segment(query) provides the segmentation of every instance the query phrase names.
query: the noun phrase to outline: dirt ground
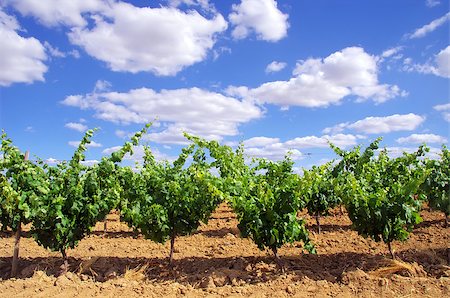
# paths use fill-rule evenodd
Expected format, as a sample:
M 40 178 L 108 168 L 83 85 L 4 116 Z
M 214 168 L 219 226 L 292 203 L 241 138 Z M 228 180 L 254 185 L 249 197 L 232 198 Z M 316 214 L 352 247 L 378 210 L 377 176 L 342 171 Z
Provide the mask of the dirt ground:
M 19 277 L 15 279 L 8 279 L 14 240 L 12 233 L 6 232 L 0 235 L 0 297 L 227 297 L 434 297 L 450 297 L 450 269 L 449 258 L 450 228 L 443 228 L 444 218 L 440 212 L 421 211 L 424 222 L 416 227 L 406 243 L 393 243 L 398 261 L 389 260 L 386 245 L 359 236 L 351 229 L 349 217 L 336 208 L 330 216 L 321 218 L 322 233 L 317 235 L 315 220 L 304 213 L 311 237 L 317 248 L 318 255 L 302 253 L 301 244 L 287 245 L 279 250 L 286 268 L 286 272 L 280 272 L 269 251 L 260 251 L 251 240 L 239 238 L 236 216 L 226 204 L 222 204 L 207 223 L 196 234 L 176 239 L 173 269 L 168 266 L 169 242 L 162 246 L 135 234 L 125 225 L 119 222 L 119 215 L 114 213 L 108 216 L 108 231 L 103 233 L 103 223 L 99 223 L 92 234 L 80 242 L 78 247 L 67 252 L 70 257 L 70 272 L 62 277 L 58 273 L 63 262 L 59 253 L 52 253 L 38 246 L 25 230 L 24 237 L 21 241 Z

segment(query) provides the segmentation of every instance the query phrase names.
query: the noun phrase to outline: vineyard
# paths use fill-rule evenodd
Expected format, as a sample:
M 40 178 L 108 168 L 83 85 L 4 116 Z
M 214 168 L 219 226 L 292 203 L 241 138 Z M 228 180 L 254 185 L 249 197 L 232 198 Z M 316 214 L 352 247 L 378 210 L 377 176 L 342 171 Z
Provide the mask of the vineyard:
M 217 142 L 186 135 L 191 142 L 173 163 L 156 160 L 149 146 L 145 147 L 144 162 L 134 168 L 123 166 L 121 162 L 127 154 L 131 154 L 151 125 L 147 125 L 114 153 L 92 166 L 84 166 L 85 151 L 95 131 L 87 131 L 70 161 L 52 166 L 41 160 L 30 161 L 27 154 L 20 151 L 6 135 L 2 134 L 0 169 L 0 219 L 2 230 L 0 295 L 47 296 L 74 294 L 82 295 L 180 296 L 184 294 L 192 296 L 285 296 L 336 295 L 351 296 L 384 293 L 388 296 L 406 295 L 438 297 L 450 294 L 450 262 L 448 217 L 450 213 L 450 151 L 443 145 L 439 160 L 426 157 L 428 149 L 424 144 L 415 152 L 392 158 L 380 146 L 381 139 L 377 139 L 366 148 L 357 147 L 347 151 L 330 144 L 336 155 L 336 160 L 296 174 L 290 156 L 278 162 L 261 159 L 247 159 L 243 145 L 234 150 Z

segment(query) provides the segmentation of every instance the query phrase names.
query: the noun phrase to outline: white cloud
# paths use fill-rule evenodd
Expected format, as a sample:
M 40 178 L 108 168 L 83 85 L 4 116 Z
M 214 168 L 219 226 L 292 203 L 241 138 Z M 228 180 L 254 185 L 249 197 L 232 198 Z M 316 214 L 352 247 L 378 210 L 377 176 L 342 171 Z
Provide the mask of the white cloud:
M 388 50 L 383 51 L 382 55 L 380 56 L 383 58 L 387 58 L 392 56 L 400 52 L 403 48 L 404 47 L 398 46 L 397 47 L 386 49 Z
M 111 8 L 103 13 L 94 16 L 95 24 L 94 28 L 76 27 L 68 34 L 71 42 L 84 48 L 88 54 L 106 63 L 111 70 L 135 73 L 143 71 L 150 72 L 160 75 L 174 75 L 186 67 L 203 60 L 207 57 L 208 51 L 212 49 L 215 43 L 215 35 L 227 29 L 227 23 L 221 15 L 217 14 L 211 19 L 207 19 L 194 10 L 183 12 L 175 8 L 167 7 L 152 8 L 148 7 L 136 7 L 130 4 L 122 2 L 111 4 Z
M 347 123 L 340 123 L 334 126 L 330 127 L 328 127 L 322 130 L 322 133 L 327 134 L 336 134 L 344 131 L 345 129 L 349 124 L 349 122 L 345 122 Z
M 416 29 L 413 33 L 408 36 L 410 39 L 421 38 L 425 36 L 429 33 L 432 32 L 449 20 L 450 20 L 450 12 L 445 15 L 439 18 L 434 20 L 428 24 L 423 26 L 423 27 Z
M 296 160 L 301 159 L 303 155 L 299 150 L 295 149 L 290 149 L 286 147 L 284 143 L 277 143 L 262 147 L 254 147 L 246 148 L 244 154 L 250 157 L 254 157 L 265 158 L 272 160 L 282 160 L 289 153 L 292 160 Z
M 99 161 L 97 160 L 86 160 L 79 162 L 83 165 L 88 166 L 92 166 L 99 163 Z
M 39 20 L 43 24 L 50 27 L 59 25 L 83 27 L 88 24 L 81 14 L 88 13 L 93 13 L 102 11 L 108 9 L 108 1 L 94 0 L 71 0 L 67 1 L 55 0 L 47 0 L 43 1 L 35 0 L 6 0 L 6 3 L 9 3 L 24 16 L 32 16 Z
M 94 92 L 98 92 L 109 91 L 111 89 L 112 85 L 109 81 L 103 80 L 97 80 L 94 88 Z
M 70 56 L 77 59 L 80 58 L 80 55 L 78 51 L 77 50 L 73 50 L 66 52 L 61 51 L 58 47 L 56 47 L 52 46 L 49 42 L 45 41 L 44 44 L 44 46 L 50 56 L 58 58 L 64 58 Z
M 377 150 L 378 152 L 382 150 L 386 149 L 389 157 L 394 158 L 395 158 L 399 157 L 403 155 L 403 153 L 411 153 L 409 154 L 416 152 L 418 148 L 406 147 L 398 147 L 392 146 L 394 147 L 387 147 L 383 149 L 379 149 Z M 437 148 L 432 147 L 428 148 L 431 150 L 424 155 L 427 157 L 431 159 L 440 159 L 440 156 L 441 150 Z
M 373 134 L 388 133 L 396 131 L 409 131 L 414 130 L 421 124 L 425 121 L 425 117 L 421 116 L 411 113 L 402 115 L 396 114 L 390 116 L 382 117 L 368 117 L 362 120 L 357 121 L 353 123 L 346 125 L 346 128 L 356 130 L 356 131 L 368 134 Z
M 433 108 L 437 111 L 450 111 L 450 103 L 446 103 L 448 104 L 443 104 L 434 106 Z
M 182 133 L 184 131 L 211 139 L 220 139 L 224 136 L 233 136 L 238 134 L 238 125 L 262 117 L 263 113 L 259 107 L 248 101 L 240 100 L 217 93 L 204 90 L 198 88 L 167 90 L 156 91 L 148 88 L 139 88 L 124 93 L 114 92 L 93 93 L 82 96 L 78 95 L 68 96 L 62 103 L 69 106 L 74 106 L 83 109 L 91 109 L 95 111 L 95 117 L 108 121 L 125 124 L 132 123 L 144 123 L 152 121 L 156 118 L 163 124 L 158 132 L 149 133 L 146 139 L 161 143 L 186 143 Z
M 438 0 L 426 0 L 426 6 L 429 7 L 434 7 L 441 4 L 442 3 Z
M 444 118 L 447 122 L 450 122 L 450 103 L 446 103 L 448 104 L 437 105 L 432 108 L 436 109 L 434 110 L 441 111 Z
M 32 126 L 27 126 L 24 131 L 30 133 L 31 133 L 35 132 L 35 128 Z
M 129 135 L 128 134 L 126 131 L 122 130 L 116 130 L 115 133 L 116 136 L 120 138 L 124 138 Z
M 281 142 L 280 141 L 279 138 L 261 137 L 254 137 L 243 141 L 245 147 L 261 147 L 270 145 Z
M 56 164 L 60 162 L 60 161 L 54 158 L 50 157 L 51 158 L 47 158 L 45 161 L 45 163 L 50 164 Z
M 436 74 L 443 77 L 450 78 L 450 46 L 447 46 L 446 48 L 441 51 L 437 54 L 435 59 L 436 63 Z
M 86 147 L 91 148 L 99 148 L 103 146 L 103 145 L 94 141 L 91 141 L 90 143 L 86 145 Z M 78 147 L 80 145 L 80 141 L 69 141 L 68 144 L 73 147 Z
M 272 61 L 269 65 L 268 64 L 265 70 L 266 73 L 278 72 L 284 69 L 287 65 L 285 62 Z
M 237 39 L 243 39 L 253 32 L 255 32 L 258 39 L 268 41 L 275 42 L 287 36 L 287 30 L 289 26 L 288 21 L 288 15 L 281 12 L 277 7 L 277 2 L 273 0 L 242 0 L 240 4 L 233 4 L 232 7 L 233 12 L 229 16 L 229 20 L 235 27 L 232 32 L 232 36 Z
M 397 85 L 379 84 L 378 75 L 377 57 L 368 54 L 361 47 L 350 47 L 334 53 L 323 59 L 315 59 L 311 58 L 297 63 L 293 78 L 287 81 L 277 81 L 265 83 L 253 90 L 246 87 L 231 87 L 227 88 L 227 93 L 247 98 L 251 98 L 262 103 L 270 103 L 280 105 L 284 107 L 293 106 L 316 107 L 326 107 L 332 104 L 340 104 L 344 97 L 351 95 L 357 96 L 360 102 L 369 98 L 378 103 L 382 103 L 396 96 L 405 96 L 405 92 L 400 90 Z
M 46 49 L 52 57 L 62 58 L 66 57 L 66 54 L 61 51 L 56 47 L 53 47 L 49 42 L 45 41 L 44 44 L 44 45 Z
M 427 143 L 425 144 L 432 143 L 446 143 L 447 139 L 441 136 L 433 134 L 413 134 L 407 137 L 402 137 L 397 139 L 396 142 L 402 144 L 406 143 L 411 144 L 418 144 Z
M 35 81 L 44 81 L 44 74 L 48 69 L 44 62 L 47 58 L 44 47 L 39 40 L 33 37 L 22 37 L 17 32 L 22 30 L 15 18 L 3 12 L 0 6 L 0 39 L 2 42 L 0 60 L 0 86 L 8 86 L 14 83 L 31 83 Z
M 450 46 L 448 46 L 437 54 L 435 55 L 434 59 L 434 63 L 428 62 L 424 64 L 417 64 L 413 63 L 412 59 L 408 58 L 404 59 L 403 64 L 403 70 L 410 72 L 417 72 L 427 74 L 432 74 L 446 78 L 450 78 Z
M 357 144 L 357 137 L 353 135 L 349 134 L 338 134 L 334 135 L 325 135 L 320 137 L 314 136 L 301 137 L 295 138 L 286 142 L 286 145 L 290 148 L 325 148 L 329 147 L 329 142 L 330 142 L 340 147 L 345 147 L 352 146 Z
M 261 157 L 273 160 L 281 160 L 290 152 L 292 160 L 297 160 L 303 158 L 304 156 L 300 150 L 307 148 L 328 148 L 330 142 L 344 148 L 350 146 L 356 145 L 357 137 L 352 135 L 337 134 L 339 135 L 325 135 L 320 137 L 312 136 L 299 137 L 282 142 L 277 138 L 259 137 L 255 137 L 244 141 L 245 149 L 245 154 L 252 157 Z
M 87 126 L 81 123 L 71 122 L 67 123 L 65 125 L 66 129 L 67 128 L 81 132 L 83 132 L 87 130 L 88 128 Z

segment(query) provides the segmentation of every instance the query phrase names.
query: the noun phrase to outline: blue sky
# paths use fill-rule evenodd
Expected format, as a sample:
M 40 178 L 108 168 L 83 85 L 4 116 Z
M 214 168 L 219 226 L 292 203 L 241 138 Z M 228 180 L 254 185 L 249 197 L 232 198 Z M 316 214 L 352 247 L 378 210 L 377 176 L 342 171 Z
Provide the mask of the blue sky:
M 146 122 L 158 119 L 145 140 L 159 158 L 173 158 L 185 142 L 181 133 L 185 131 L 234 146 L 243 141 L 248 155 L 280 159 L 290 150 L 298 168 L 326 162 L 335 157 L 327 144 L 328 140 L 344 148 L 368 144 L 379 136 L 383 137 L 382 145 L 395 155 L 401 150 L 413 150 L 425 141 L 435 152 L 450 139 L 450 108 L 449 91 L 450 65 L 449 26 L 450 16 L 448 2 L 435 0 L 371 1 L 236 0 L 232 1 L 192 0 L 130 1 L 98 0 L 0 0 L 0 124 L 17 146 L 49 161 L 69 159 L 86 129 L 100 127 L 88 152 L 88 159 L 94 161 L 111 152 Z M 140 159 L 143 151 L 138 147 L 134 159 Z

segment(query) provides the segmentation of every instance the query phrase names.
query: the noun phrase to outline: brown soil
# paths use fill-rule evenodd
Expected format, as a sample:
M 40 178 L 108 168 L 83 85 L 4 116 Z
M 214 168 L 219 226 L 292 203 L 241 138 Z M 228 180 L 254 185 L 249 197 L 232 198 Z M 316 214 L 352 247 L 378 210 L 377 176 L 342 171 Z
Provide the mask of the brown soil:
M 301 243 L 285 246 L 278 251 L 287 271 L 281 272 L 268 251 L 260 251 L 251 240 L 239 238 L 236 217 L 224 203 L 213 215 L 207 225 L 203 225 L 195 235 L 177 238 L 175 244 L 174 264 L 171 269 L 168 265 L 169 242 L 162 246 L 135 234 L 120 221 L 116 213 L 108 215 L 108 231 L 103 233 L 103 223 L 99 223 L 92 234 L 80 242 L 78 247 L 68 252 L 71 270 L 67 275 L 58 276 L 63 262 L 59 253 L 52 253 L 38 246 L 25 230 L 21 243 L 19 275 L 16 279 L 8 279 L 15 236 L 10 231 L 0 235 L 0 297 L 6 297 L 178 297 L 328 297 L 450 297 L 450 269 L 449 258 L 450 228 L 443 228 L 444 218 L 440 212 L 421 211 L 424 222 L 418 225 L 406 243 L 393 243 L 398 261 L 391 261 L 385 245 L 359 236 L 351 229 L 350 220 L 337 209 L 333 211 L 331 216 L 321 218 L 322 234 L 316 234 L 315 219 L 303 214 L 317 249 L 318 255 L 303 254 Z

